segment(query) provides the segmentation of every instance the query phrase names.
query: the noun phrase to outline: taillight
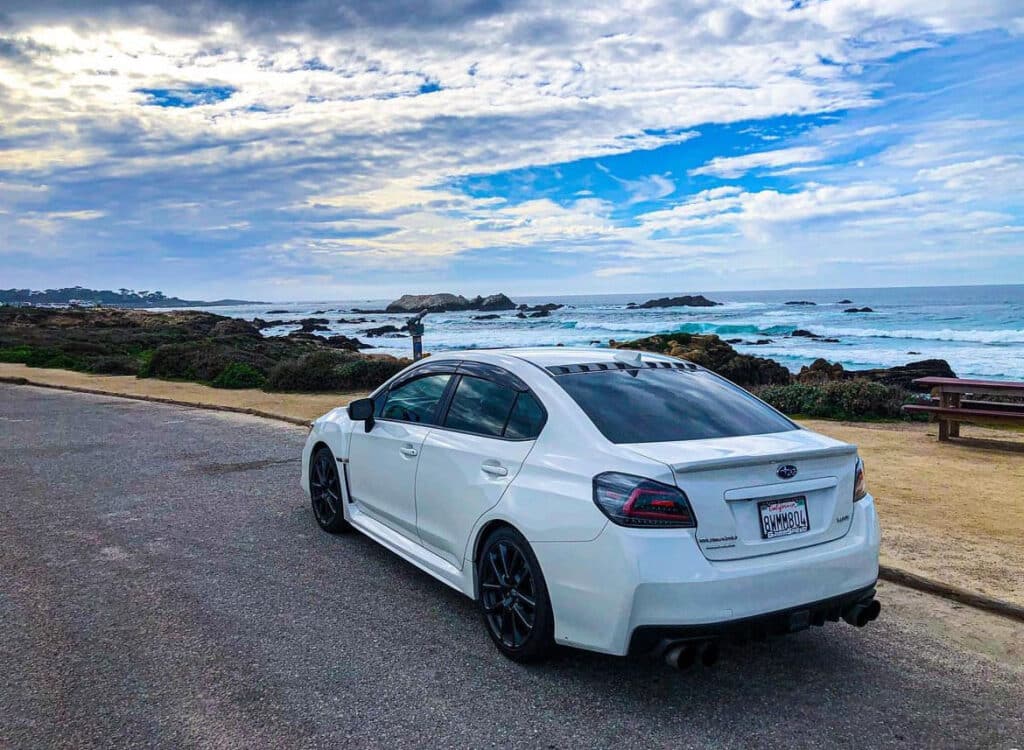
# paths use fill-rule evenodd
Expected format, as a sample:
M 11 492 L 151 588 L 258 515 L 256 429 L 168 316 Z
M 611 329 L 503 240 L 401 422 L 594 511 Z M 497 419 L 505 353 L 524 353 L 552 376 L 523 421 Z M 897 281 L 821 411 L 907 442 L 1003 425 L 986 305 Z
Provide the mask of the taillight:
M 867 495 L 865 476 L 865 469 L 864 462 L 858 457 L 855 470 L 855 480 L 853 496 L 853 502 L 856 502 L 863 498 Z
M 622 526 L 650 528 L 665 528 L 696 527 L 696 522 L 686 495 L 676 487 L 640 477 L 612 472 L 597 475 L 593 481 L 594 503 L 612 522 Z

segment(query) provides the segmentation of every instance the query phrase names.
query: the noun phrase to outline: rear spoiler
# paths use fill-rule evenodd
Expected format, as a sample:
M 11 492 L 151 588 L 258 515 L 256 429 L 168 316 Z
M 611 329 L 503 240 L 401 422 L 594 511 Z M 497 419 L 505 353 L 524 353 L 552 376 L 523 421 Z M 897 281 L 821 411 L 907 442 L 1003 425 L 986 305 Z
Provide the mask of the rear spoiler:
M 798 451 L 790 451 L 773 454 L 717 458 L 669 464 L 674 473 L 691 473 L 726 468 L 779 463 L 788 463 L 811 459 L 853 455 L 857 454 L 857 446 L 852 444 L 845 444 L 836 446 Z

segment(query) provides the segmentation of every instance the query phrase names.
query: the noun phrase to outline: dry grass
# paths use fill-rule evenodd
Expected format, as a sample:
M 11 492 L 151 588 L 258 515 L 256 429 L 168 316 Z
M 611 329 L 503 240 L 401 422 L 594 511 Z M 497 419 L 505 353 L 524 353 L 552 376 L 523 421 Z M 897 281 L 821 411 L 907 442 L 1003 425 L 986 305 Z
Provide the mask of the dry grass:
M 918 423 L 872 424 L 805 420 L 805 426 L 838 439 L 857 444 L 867 465 L 869 488 L 876 498 L 883 524 L 883 563 L 1019 604 L 1024 604 L 1024 457 L 1024 433 L 963 426 L 964 440 L 939 444 L 935 425 Z M 220 390 L 201 385 L 121 376 L 102 376 L 0 363 L 0 377 L 22 377 L 37 383 L 97 389 L 119 394 L 173 399 L 196 405 L 215 405 L 255 409 L 278 416 L 312 419 L 363 394 L 271 394 L 256 390 Z

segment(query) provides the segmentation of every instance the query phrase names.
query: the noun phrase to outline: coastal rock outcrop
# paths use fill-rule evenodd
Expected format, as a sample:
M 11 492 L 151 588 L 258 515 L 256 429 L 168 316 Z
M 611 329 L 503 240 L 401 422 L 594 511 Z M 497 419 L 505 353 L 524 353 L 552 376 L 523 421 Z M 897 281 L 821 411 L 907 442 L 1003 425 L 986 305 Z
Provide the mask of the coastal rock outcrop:
M 473 310 L 482 311 L 503 311 L 516 309 L 516 305 L 505 295 L 501 293 L 487 296 L 479 296 L 469 299 L 463 296 L 446 293 L 417 295 L 407 294 L 392 302 L 385 308 L 384 312 L 391 313 L 417 313 L 423 310 L 433 313 Z
M 816 306 L 817 303 L 812 301 L 798 300 L 796 301 L 788 301 L 783 304 L 793 306 Z
M 957 376 L 947 361 L 943 359 L 927 359 L 887 368 L 847 371 L 845 375 L 849 378 L 862 378 L 916 392 L 928 392 L 929 389 L 916 386 L 911 382 L 917 378 L 929 377 L 941 377 L 956 378 Z
M 679 333 L 652 336 L 628 342 L 609 341 L 609 345 L 614 348 L 636 349 L 661 353 L 682 358 L 703 366 L 742 386 L 789 384 L 791 376 L 787 369 L 773 360 L 739 353 L 730 345 L 716 335 L 707 335 Z
M 238 336 L 243 336 L 251 338 L 261 338 L 260 329 L 255 325 L 245 320 L 234 318 L 227 318 L 216 323 L 212 328 L 210 332 L 210 337 L 219 338 Z
M 803 366 L 800 370 L 794 377 L 794 381 L 805 384 L 819 384 L 844 379 L 846 374 L 842 365 L 838 363 L 831 363 L 823 358 L 819 358 L 813 362 L 810 366 Z
M 706 307 L 721 306 L 722 303 L 711 300 L 702 295 L 685 295 L 674 297 L 666 297 L 650 300 L 638 305 L 631 303 L 626 306 L 634 309 L 646 309 L 672 307 Z
M 956 377 L 955 373 L 945 359 L 929 359 L 886 368 L 877 368 L 862 370 L 845 370 L 840 363 L 831 363 L 821 357 L 808 366 L 804 366 L 794 377 L 794 381 L 805 384 L 818 384 L 839 380 L 866 380 L 917 392 L 928 392 L 914 385 L 912 381 L 918 378 L 929 377 Z
M 872 308 L 868 307 L 863 307 L 859 308 L 855 307 L 844 309 L 843 313 L 871 313 L 875 312 Z

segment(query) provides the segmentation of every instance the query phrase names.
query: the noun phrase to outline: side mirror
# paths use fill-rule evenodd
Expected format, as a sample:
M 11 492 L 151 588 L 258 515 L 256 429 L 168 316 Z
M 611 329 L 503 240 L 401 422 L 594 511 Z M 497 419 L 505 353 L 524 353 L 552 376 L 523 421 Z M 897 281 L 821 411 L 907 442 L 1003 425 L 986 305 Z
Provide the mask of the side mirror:
M 364 421 L 366 432 L 372 430 L 374 419 L 375 403 L 373 398 L 362 398 L 351 402 L 347 407 L 347 411 L 350 419 L 354 421 Z

